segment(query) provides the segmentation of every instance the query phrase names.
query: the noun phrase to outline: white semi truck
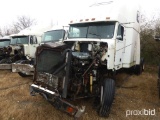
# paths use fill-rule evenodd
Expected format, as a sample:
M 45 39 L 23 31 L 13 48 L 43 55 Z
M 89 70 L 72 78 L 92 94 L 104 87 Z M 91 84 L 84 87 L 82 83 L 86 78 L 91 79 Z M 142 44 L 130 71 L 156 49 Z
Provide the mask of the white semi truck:
M 0 60 L 4 59 L 2 58 L 7 58 L 9 55 L 11 51 L 11 48 L 9 47 L 11 38 L 9 36 L 5 36 L 1 38 L 0 39 Z M 0 69 L 1 69 L 1 68 L 0 67 Z
M 12 69 L 12 72 L 16 72 L 16 69 L 18 65 L 18 63 L 24 63 L 31 64 L 33 61 L 35 57 L 35 53 L 37 46 L 41 43 L 42 37 L 43 32 L 51 28 L 50 26 L 46 26 L 34 25 L 36 26 L 32 26 L 20 31 L 18 34 L 14 34 L 10 35 L 11 40 L 10 45 L 11 50 L 10 55 L 10 57 L 2 59 L 0 62 L 0 65 L 2 69 Z M 18 73 L 22 76 L 24 76 L 26 75 L 20 72 Z
M 114 79 L 117 71 L 123 68 L 133 69 L 135 73 L 140 74 L 143 69 L 143 60 L 141 63 L 140 56 L 140 27 L 139 23 L 140 19 L 140 12 L 137 6 L 132 6 L 131 1 L 129 4 L 123 3 L 116 1 L 111 1 L 107 2 L 98 3 L 93 5 L 84 12 L 85 16 L 79 19 L 73 20 L 69 23 L 69 30 L 68 37 L 63 43 L 55 44 L 45 44 L 37 48 L 35 71 L 33 83 L 30 90 L 31 95 L 35 95 L 36 93 L 40 93 L 42 95 L 53 105 L 58 109 L 62 110 L 75 117 L 80 117 L 85 110 L 85 107 L 80 108 L 74 105 L 69 102 L 70 100 L 74 100 L 93 97 L 95 100 L 94 105 L 97 110 L 99 115 L 104 117 L 109 115 L 112 103 L 114 99 L 115 91 L 115 83 Z M 77 18 L 79 17 L 77 14 Z
M 20 60 L 15 63 L 12 64 L 12 71 L 14 72 L 18 72 L 19 75 L 23 77 L 30 75 L 33 75 L 34 71 L 34 64 L 35 52 L 38 45 L 37 44 L 34 50 L 33 49 L 31 45 L 28 49 L 26 47 L 26 50 L 31 50 L 30 51 L 28 51 L 28 55 L 33 55 L 29 57 L 31 58 L 30 59 L 24 60 Z M 38 44 L 44 44 L 50 42 L 48 43 L 57 42 L 62 42 L 62 40 L 66 39 L 68 31 L 68 27 L 66 26 L 56 26 L 52 27 L 51 29 L 49 29 L 43 33 L 43 36 L 41 33 L 42 38 L 42 42 Z M 33 34 L 37 35 L 36 33 Z M 27 56 L 27 52 L 26 55 L 24 56 Z M 34 46 L 36 45 L 34 44 L 33 44 Z M 31 54 L 30 52 L 31 51 Z

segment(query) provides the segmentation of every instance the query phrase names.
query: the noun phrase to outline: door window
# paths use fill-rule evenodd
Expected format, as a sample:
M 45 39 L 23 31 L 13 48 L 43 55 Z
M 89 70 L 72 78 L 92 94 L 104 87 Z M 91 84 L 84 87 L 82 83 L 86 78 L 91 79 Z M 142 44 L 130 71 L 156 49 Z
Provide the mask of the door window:
M 124 30 L 124 27 L 120 25 L 118 27 L 117 39 L 120 40 L 124 41 L 123 40 Z

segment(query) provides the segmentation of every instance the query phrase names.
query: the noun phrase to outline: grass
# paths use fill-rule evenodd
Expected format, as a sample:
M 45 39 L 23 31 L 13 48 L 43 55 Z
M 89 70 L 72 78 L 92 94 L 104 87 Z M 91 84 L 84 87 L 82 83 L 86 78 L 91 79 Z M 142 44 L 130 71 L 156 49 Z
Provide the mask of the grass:
M 113 120 L 121 119 L 126 120 L 130 119 L 133 120 L 137 119 L 141 120 L 150 119 L 156 119 L 160 118 L 160 100 L 158 99 L 157 78 L 157 70 L 156 66 L 151 66 L 147 65 L 145 71 L 142 75 L 138 76 L 134 75 L 129 76 L 128 74 L 122 73 L 117 76 L 116 85 L 120 87 L 116 87 L 116 94 L 109 118 Z M 15 73 L 11 73 L 10 71 L 2 70 L 0 73 L 0 120 L 56 120 L 73 120 L 73 117 L 70 116 L 56 109 L 50 104 L 40 95 L 34 96 L 30 96 L 29 91 L 29 86 L 32 82 L 31 78 L 23 78 L 19 76 L 19 75 Z M 80 106 L 85 104 L 86 110 L 80 120 L 106 120 L 106 118 L 99 117 L 95 109 L 94 110 L 92 104 L 93 100 L 89 99 L 87 100 L 79 100 L 75 102 Z M 143 109 L 156 109 L 156 116 L 130 116 L 126 117 L 126 110 L 140 110 Z

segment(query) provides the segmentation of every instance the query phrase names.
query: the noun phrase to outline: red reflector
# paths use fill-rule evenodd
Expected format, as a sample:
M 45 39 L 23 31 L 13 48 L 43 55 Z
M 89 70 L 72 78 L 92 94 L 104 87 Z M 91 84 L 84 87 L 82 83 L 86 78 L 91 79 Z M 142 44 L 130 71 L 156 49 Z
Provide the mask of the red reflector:
M 71 107 L 67 107 L 67 111 L 68 113 L 72 113 L 73 112 L 73 108 Z
M 89 19 L 85 19 L 85 21 L 89 21 Z
M 110 19 L 110 17 L 106 17 L 106 19 Z
M 96 19 L 94 18 L 90 19 L 93 21 Z

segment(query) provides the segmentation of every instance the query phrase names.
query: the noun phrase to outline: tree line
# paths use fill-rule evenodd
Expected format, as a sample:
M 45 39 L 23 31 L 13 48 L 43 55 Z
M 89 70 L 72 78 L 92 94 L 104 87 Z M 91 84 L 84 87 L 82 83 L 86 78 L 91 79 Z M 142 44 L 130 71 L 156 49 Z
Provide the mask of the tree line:
M 28 16 L 22 15 L 23 16 L 18 16 L 16 22 L 14 22 L 9 26 L 5 26 L 2 28 L 0 28 L 0 37 L 7 36 L 8 35 L 15 34 L 26 28 L 36 24 L 36 20 Z
M 148 64 L 152 64 L 156 65 L 160 64 L 160 40 L 155 40 L 155 36 L 160 37 L 160 18 L 156 18 L 156 20 L 153 16 L 153 19 L 149 21 L 145 21 L 141 26 L 140 38 L 141 42 L 141 56 L 145 59 L 145 63 Z

